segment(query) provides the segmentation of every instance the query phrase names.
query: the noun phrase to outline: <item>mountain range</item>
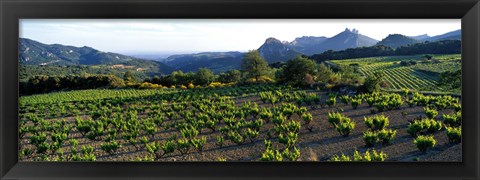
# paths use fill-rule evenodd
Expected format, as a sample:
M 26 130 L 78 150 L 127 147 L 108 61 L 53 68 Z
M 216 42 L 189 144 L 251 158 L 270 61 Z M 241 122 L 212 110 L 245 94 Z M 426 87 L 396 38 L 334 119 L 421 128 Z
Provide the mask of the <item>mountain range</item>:
M 172 69 L 164 63 L 155 61 L 147 60 L 119 54 L 116 53 L 104 52 L 86 46 L 82 47 L 67 46 L 58 44 L 47 45 L 30 39 L 20 38 L 19 41 L 19 62 L 25 65 L 38 65 L 42 66 L 51 65 L 69 66 L 82 65 L 102 65 L 112 67 L 128 67 L 137 70 L 142 70 L 164 74 L 170 73 Z
M 311 55 L 321 53 L 327 50 L 344 50 L 344 49 L 375 45 L 379 41 L 361 34 L 355 29 L 351 30 L 347 28 L 342 32 L 330 38 L 322 36 L 318 37 L 314 36 L 305 36 L 297 38 L 290 42 L 283 42 L 273 37 L 267 38 L 263 44 L 257 49 L 260 55 L 270 63 L 286 61 L 300 55 Z M 208 53 L 189 54 L 179 55 L 174 55 L 160 61 L 170 66 L 175 70 L 190 71 L 203 67 L 207 67 L 215 72 L 233 69 L 238 69 L 240 66 L 242 54 L 238 52 L 231 52 L 227 53 L 221 52 L 210 52 Z M 219 65 L 229 65 L 219 69 Z
M 461 30 L 456 30 L 454 31 L 448 32 L 440 35 L 434 36 L 432 36 L 432 37 L 426 34 L 415 36 L 411 36 L 409 37 L 420 41 L 431 41 L 448 40 L 461 40 Z
M 120 54 L 100 51 L 87 46 L 81 47 L 77 47 L 54 44 L 49 45 L 25 38 L 19 38 L 19 62 L 26 65 L 61 65 L 65 66 L 72 65 L 107 65 L 115 67 L 122 65 L 143 70 L 147 69 L 156 74 L 167 74 L 175 70 L 180 70 L 184 72 L 196 71 L 200 68 L 204 67 L 208 68 L 217 73 L 239 68 L 245 52 L 230 51 L 232 52 L 206 52 L 190 54 L 182 54 L 172 55 L 166 58 L 151 60 L 147 60 L 137 57 L 128 56 Z M 391 34 L 385 38 L 379 41 L 361 34 L 355 29 L 347 29 L 330 38 L 323 36 L 305 36 L 299 37 L 290 42 L 286 41 L 281 41 L 273 37 L 267 38 L 263 44 L 257 49 L 262 57 L 266 59 L 268 63 L 282 62 L 293 58 L 299 55 L 305 55 L 310 56 L 328 51 L 337 51 L 354 48 L 365 47 L 370 47 L 376 45 L 382 45 L 394 48 L 405 46 L 427 41 L 436 41 L 450 39 L 461 40 L 461 31 L 457 30 L 436 36 L 431 37 L 426 34 L 410 37 L 399 34 Z
M 451 40 L 461 40 L 461 30 L 456 30 L 447 33 L 435 36 L 426 39 L 423 41 L 437 41 L 450 39 Z
M 380 41 L 375 45 L 381 45 L 388 46 L 392 48 L 397 48 L 403 46 L 405 46 L 421 42 L 423 41 L 419 40 L 409 37 L 399 34 L 390 34 L 385 38 Z
M 371 46 L 375 45 L 379 41 L 374 39 L 367 36 L 361 34 L 355 29 L 351 30 L 347 28 L 342 32 L 330 38 L 325 37 L 305 36 L 298 38 L 291 42 L 282 42 L 274 38 L 268 38 L 262 46 L 258 50 L 261 56 L 265 58 L 269 63 L 272 63 L 280 61 L 285 61 L 294 57 L 301 54 L 305 55 L 309 55 L 318 54 L 328 50 L 338 51 L 350 48 L 354 48 L 367 46 Z
M 302 54 L 302 53 L 297 50 L 293 47 L 288 45 L 288 43 L 281 42 L 280 40 L 273 38 L 268 38 L 263 45 L 258 48 L 259 54 L 269 63 L 279 62 L 282 61 L 286 61 L 295 57 Z
M 267 38 L 263 44 L 257 49 L 262 57 L 266 59 L 268 63 L 272 63 L 286 61 L 293 58 L 298 55 L 305 55 L 309 56 L 330 50 L 335 51 L 361 47 L 367 47 L 377 45 L 382 45 L 389 46 L 393 48 L 409 45 L 426 41 L 435 41 L 449 39 L 460 39 L 461 35 L 461 31 L 457 30 L 440 35 L 431 37 L 426 34 L 417 36 L 409 37 L 398 34 L 393 34 L 388 36 L 380 41 L 374 39 L 364 35 L 360 34 L 358 30 L 346 28 L 344 31 L 330 38 L 323 36 L 305 36 L 299 37 L 290 42 L 286 41 L 281 41 L 273 37 Z M 206 67 L 212 69 L 216 72 L 226 70 L 239 68 L 242 55 L 239 53 L 227 56 L 221 52 L 206 53 L 179 55 L 175 55 L 160 61 L 172 66 L 175 70 L 190 71 L 194 71 L 201 67 Z M 225 68 L 218 68 L 220 64 L 230 65 Z M 214 66 L 209 66 L 209 64 L 214 64 Z M 199 55 L 204 58 L 198 58 Z
M 243 58 L 244 54 L 243 52 L 238 52 L 235 51 L 231 52 L 207 52 L 191 54 L 187 54 L 173 55 L 165 59 L 159 60 L 169 66 L 174 70 L 180 70 L 184 72 L 195 71 L 200 68 L 207 67 L 214 72 L 217 73 L 240 68 L 240 65 Z

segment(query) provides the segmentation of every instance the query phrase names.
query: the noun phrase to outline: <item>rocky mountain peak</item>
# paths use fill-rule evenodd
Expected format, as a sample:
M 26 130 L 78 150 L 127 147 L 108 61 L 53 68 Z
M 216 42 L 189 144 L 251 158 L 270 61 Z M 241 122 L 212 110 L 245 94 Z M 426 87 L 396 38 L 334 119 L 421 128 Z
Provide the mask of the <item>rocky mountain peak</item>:
M 270 37 L 266 39 L 265 43 L 283 43 L 281 41 L 275 38 L 271 37 Z

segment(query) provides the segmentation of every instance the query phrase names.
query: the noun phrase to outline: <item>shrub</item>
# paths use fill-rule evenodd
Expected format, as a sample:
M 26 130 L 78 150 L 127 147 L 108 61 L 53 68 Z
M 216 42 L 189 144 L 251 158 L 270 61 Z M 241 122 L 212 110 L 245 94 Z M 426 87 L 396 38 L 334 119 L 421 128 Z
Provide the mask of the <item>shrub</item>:
M 153 120 L 154 119 L 149 118 L 143 121 L 142 122 L 142 127 L 145 132 L 153 137 L 156 132 L 157 132 L 157 126 Z
M 369 97 L 365 99 L 367 100 L 366 101 L 369 106 L 370 107 L 371 107 L 375 104 L 376 100 L 374 97 Z
M 447 137 L 448 137 L 450 142 L 453 143 L 457 143 L 461 142 L 461 138 L 462 134 L 461 129 L 460 127 L 447 127 L 446 129 Z
M 84 136 L 91 131 L 93 126 L 94 126 L 94 122 L 92 119 L 84 120 L 80 119 L 82 118 L 76 117 L 75 121 L 76 123 L 76 127 L 79 132 Z
M 284 108 L 282 114 L 283 112 L 283 115 L 287 116 L 287 117 L 289 120 L 291 116 L 292 116 L 294 112 L 294 110 L 290 108 Z
M 214 88 L 218 88 L 223 86 L 225 85 L 220 82 L 212 82 L 207 86 Z
M 326 102 L 326 103 L 329 107 L 337 105 L 336 104 L 336 98 L 335 97 L 333 98 L 329 98 Z
M 441 122 L 431 119 L 422 119 L 421 121 L 417 120 L 412 123 L 409 124 L 407 131 L 409 133 L 413 136 L 415 137 L 419 135 L 418 134 L 425 130 L 429 133 L 434 133 L 432 132 L 438 131 L 442 129 L 442 125 Z
M 280 143 L 285 144 L 287 148 L 292 147 L 296 142 L 298 138 L 298 134 L 293 132 L 289 132 L 285 135 L 280 133 L 278 138 Z
M 250 129 L 249 127 L 245 132 L 244 130 L 244 137 L 248 137 L 250 139 L 251 143 L 253 143 L 255 139 L 259 134 L 259 131 Z
M 121 149 L 121 145 L 116 141 L 112 141 L 110 142 L 109 142 L 101 144 L 101 149 L 106 152 L 110 154 L 114 154 L 120 147 Z
M 436 117 L 438 114 L 437 110 L 429 108 L 430 107 L 425 107 L 424 110 L 425 110 L 425 114 L 426 114 L 428 118 L 432 119 Z
M 293 147 L 293 151 L 290 151 L 289 148 L 287 148 L 282 152 L 282 156 L 286 159 L 290 160 L 291 161 L 295 161 L 300 157 L 300 153 L 299 149 L 298 149 L 295 147 Z
M 259 115 L 260 117 L 261 118 L 267 121 L 267 123 L 271 121 L 269 120 L 271 120 L 273 116 L 272 112 L 268 109 L 266 108 L 262 108 L 260 111 Z
M 301 127 L 301 124 L 299 122 L 292 120 L 285 125 L 285 129 L 287 132 L 291 132 L 298 133 Z
M 415 121 L 412 123 L 410 123 L 407 129 L 407 132 L 414 137 L 417 137 L 421 131 L 423 131 L 425 128 L 425 124 L 420 121 Z
M 367 150 L 364 155 L 361 155 L 356 149 L 353 156 L 353 158 L 351 158 L 342 153 L 342 155 L 341 156 L 335 155 L 329 160 L 332 161 L 368 161 L 366 162 L 375 161 L 385 161 L 386 157 L 387 159 L 388 155 L 382 152 L 378 152 L 375 150 L 369 151 Z
M 204 146 L 206 143 L 206 137 L 204 136 L 200 138 L 192 138 L 190 141 L 191 145 L 200 152 L 201 151 L 202 151 Z
M 422 106 L 426 106 L 431 100 L 432 99 L 431 96 L 425 96 L 421 94 L 414 94 L 414 97 L 416 97 L 417 103 L 418 105 Z
M 379 140 L 378 134 L 374 132 L 370 131 L 367 131 L 363 133 L 363 139 L 367 147 L 373 147 Z
M 410 108 L 411 107 L 412 107 L 416 105 L 417 103 L 417 101 L 416 100 L 412 98 L 413 99 L 407 99 L 406 101 Z
M 387 117 L 383 115 L 377 115 L 369 117 L 364 117 L 364 122 L 368 128 L 369 128 L 374 131 L 383 129 L 387 126 L 389 125 L 389 121 L 388 117 Z
M 32 153 L 33 155 L 33 153 L 32 149 L 26 148 L 25 148 L 21 150 L 20 153 L 20 157 L 23 158 L 30 156 Z
M 336 98 L 337 96 L 337 94 L 335 93 L 329 93 L 328 96 L 330 98 Z
M 461 111 L 462 107 L 461 104 L 456 103 L 452 103 L 451 105 L 456 112 L 457 112 Z
M 276 123 L 274 124 L 279 125 L 283 124 L 286 120 L 286 118 L 281 114 L 278 115 L 273 118 L 273 123 Z
M 155 160 L 154 156 L 150 156 L 146 155 L 142 158 L 143 157 L 138 157 L 137 156 L 136 161 L 143 162 L 151 162 Z
M 216 125 L 217 121 L 210 119 L 205 122 L 205 126 L 210 129 L 214 132 L 216 129 Z
M 88 146 L 83 146 L 81 151 L 83 155 L 83 157 L 77 153 L 75 149 L 72 149 L 72 161 L 96 161 L 96 157 L 94 153 L 93 154 L 94 148 L 93 146 L 87 145 Z
M 334 126 L 334 128 L 336 124 L 340 123 L 344 117 L 343 115 L 338 112 L 330 112 L 332 113 L 328 113 L 328 122 Z
M 305 114 L 308 110 L 306 107 L 299 107 L 301 108 L 297 108 L 296 113 L 299 115 Z
M 228 133 L 228 137 L 230 140 L 238 145 L 239 145 L 243 144 L 245 139 L 244 138 L 242 135 L 235 131 L 229 131 Z
M 144 82 L 142 83 L 137 87 L 140 89 L 157 89 L 162 88 L 162 86 L 157 84 L 153 84 L 148 82 Z
M 424 122 L 426 125 L 427 130 L 430 134 L 431 133 L 438 131 L 442 129 L 442 125 L 440 121 L 438 121 L 431 119 L 425 119 Z
M 353 158 L 353 161 L 364 161 L 368 162 L 373 161 L 384 161 L 387 157 L 387 155 L 386 154 L 382 152 L 378 152 L 374 150 L 371 151 L 371 152 L 367 150 L 363 156 L 356 150 L 355 150 Z
M 256 119 L 258 120 L 248 122 L 247 121 L 246 126 L 253 129 L 257 131 L 261 130 L 260 129 L 263 125 L 263 120 L 261 119 Z
M 374 104 L 375 106 L 378 110 L 380 112 L 385 110 L 389 107 L 388 102 L 384 101 L 380 101 L 382 102 L 378 102 Z
M 345 105 L 349 105 L 348 104 L 350 101 L 350 97 L 347 95 L 342 95 L 344 96 L 340 96 L 339 98 Z
M 42 154 L 47 152 L 50 148 L 50 145 L 48 143 L 44 142 L 41 143 L 37 145 L 37 149 L 36 153 L 38 154 Z
M 216 141 L 217 139 L 216 144 L 221 148 L 223 146 L 224 142 L 224 137 L 220 135 L 218 136 L 216 136 Z
M 388 108 L 389 110 L 396 109 L 400 108 L 400 107 L 403 103 L 402 97 L 400 95 L 396 94 L 393 94 L 389 96 L 388 104 Z
M 431 148 L 435 146 L 436 145 L 436 141 L 433 136 L 418 136 L 414 141 L 414 143 L 420 151 L 425 152 L 426 152 L 428 148 Z
M 261 160 L 262 161 L 281 161 L 283 160 L 282 155 L 278 150 L 267 149 L 262 153 Z
M 457 127 L 461 125 L 461 113 L 454 113 L 452 114 L 443 114 L 444 123 L 447 125 Z
M 187 127 L 181 129 L 180 131 L 182 135 L 182 137 L 187 138 L 192 138 L 197 136 L 199 132 L 195 127 L 191 126 L 187 126 Z
M 217 157 L 216 161 L 221 162 L 225 162 L 228 160 L 225 158 L 221 157 Z
M 161 146 L 162 145 L 158 142 L 154 142 L 150 143 L 147 143 L 146 142 L 145 147 L 147 151 L 148 152 L 154 155 L 158 158 L 159 156 L 158 151 L 160 150 Z
M 270 141 L 264 140 L 265 150 L 262 154 L 261 159 L 261 161 L 282 161 L 282 154 L 277 150 L 274 151 L 272 148 L 272 142 Z
M 63 133 L 59 132 L 58 133 L 54 131 L 52 132 L 51 133 L 51 138 L 53 142 L 63 143 L 66 139 L 67 141 L 68 136 L 67 133 Z
M 357 109 L 358 106 L 362 103 L 362 99 L 360 98 L 352 98 L 351 100 L 351 104 L 353 109 Z
M 178 152 L 179 150 L 181 154 L 186 154 L 190 150 L 191 144 L 188 139 L 178 139 L 177 142 L 177 146 Z
M 174 152 L 176 148 L 175 142 L 172 140 L 167 140 L 161 147 L 162 151 L 163 149 L 163 155 L 161 156 L 166 155 L 170 154 Z
M 343 136 L 348 136 L 355 127 L 355 122 L 350 121 L 350 119 L 348 118 L 344 118 L 344 120 L 338 124 L 336 126 L 336 130 Z
M 30 137 L 30 143 L 36 146 L 37 145 L 38 145 L 46 141 L 47 137 L 46 138 L 46 133 L 43 132 L 39 132 L 31 136 Z
M 302 118 L 305 122 L 305 124 L 310 124 L 310 122 L 311 122 L 313 118 L 311 114 L 309 113 L 304 113 L 303 115 L 302 113 Z
M 329 160 L 332 161 L 340 161 L 338 162 L 345 161 L 351 161 L 350 157 L 349 157 L 342 153 L 342 155 L 340 156 L 336 155 L 332 156 L 333 157 Z
M 386 161 L 384 160 L 388 157 L 387 154 L 386 154 L 382 152 L 378 152 L 374 150 L 372 150 L 370 161 Z M 365 159 L 367 159 L 366 157 Z
M 381 140 L 383 144 L 390 144 L 395 136 L 396 134 L 396 130 L 386 129 L 382 129 L 382 130 L 378 132 L 378 136 L 380 140 Z
M 403 97 L 407 97 L 410 90 L 406 88 L 402 88 L 402 94 L 405 96 Z

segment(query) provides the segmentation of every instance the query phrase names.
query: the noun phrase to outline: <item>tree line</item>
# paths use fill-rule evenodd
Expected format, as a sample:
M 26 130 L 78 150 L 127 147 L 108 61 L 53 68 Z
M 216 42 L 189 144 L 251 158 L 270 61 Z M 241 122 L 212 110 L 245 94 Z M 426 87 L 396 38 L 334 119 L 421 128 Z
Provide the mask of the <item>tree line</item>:
M 432 42 L 427 41 L 420 43 L 413 44 L 399 47 L 395 49 L 388 46 L 383 45 L 379 45 L 368 47 L 351 48 L 339 51 L 335 51 L 329 50 L 324 52 L 320 54 L 316 54 L 309 57 L 309 58 L 319 62 L 330 60 L 336 60 L 358 58 L 372 57 L 385 56 L 400 56 L 405 55 L 428 54 L 457 54 L 461 53 L 461 40 L 445 40 Z
M 129 71 L 125 72 L 122 78 L 114 75 L 92 75 L 88 74 L 63 76 L 44 76 L 46 75 L 35 76 L 25 81 L 20 81 L 20 94 L 24 95 L 40 93 L 46 93 L 54 91 L 105 88 L 122 88 L 129 87 L 140 88 L 141 84 L 146 82 L 159 85 L 162 87 L 185 86 L 194 85 L 194 87 L 206 87 L 212 82 L 227 83 L 241 85 L 259 83 L 270 83 L 289 84 L 295 86 L 319 86 L 323 88 L 333 88 L 343 86 L 353 86 L 357 87 L 363 84 L 364 80 L 357 71 L 355 67 L 348 66 L 330 67 L 322 63 L 318 64 L 314 61 L 303 56 L 299 56 L 275 67 L 269 66 L 266 60 L 260 56 L 259 51 L 253 50 L 245 54 L 240 70 L 232 70 L 216 74 L 207 68 L 201 68 L 196 72 L 191 72 L 185 73 L 181 71 L 175 71 L 168 75 L 156 76 L 139 81 L 135 76 L 135 72 Z
M 39 75 L 31 78 L 26 81 L 20 81 L 19 83 L 20 95 L 25 95 L 42 93 L 46 93 L 54 91 L 67 90 L 80 90 L 85 89 L 108 88 L 119 88 L 125 86 L 124 80 L 114 75 L 106 75 L 100 74 L 94 75 L 84 74 L 82 75 L 54 76 Z

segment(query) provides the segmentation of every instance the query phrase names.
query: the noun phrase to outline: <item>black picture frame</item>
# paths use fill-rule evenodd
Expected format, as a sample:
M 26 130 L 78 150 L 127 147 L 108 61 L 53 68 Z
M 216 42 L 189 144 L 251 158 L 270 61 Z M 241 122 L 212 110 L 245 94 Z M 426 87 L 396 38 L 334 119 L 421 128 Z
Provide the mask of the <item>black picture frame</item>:
M 243 178 L 248 179 L 479 179 L 480 157 L 479 129 L 480 75 L 480 29 L 480 4 L 478 0 L 318 0 L 256 0 L 203 0 L 199 1 L 187 0 L 143 0 L 139 1 L 131 0 L 36 0 L 0 0 L 0 42 L 1 68 L 0 88 L 0 179 L 82 179 L 86 178 L 97 179 L 168 179 L 172 178 L 193 179 Z M 371 163 L 328 163 L 306 162 L 275 163 L 249 162 L 224 163 L 220 162 L 165 162 L 161 163 L 129 162 L 61 163 L 63 162 L 18 162 L 17 126 L 18 108 L 18 34 L 20 18 L 219 18 L 223 19 L 236 18 L 332 18 L 417 19 L 446 19 L 457 18 L 462 20 L 462 75 L 463 134 L 462 162 L 457 163 L 435 162 L 393 162 Z

